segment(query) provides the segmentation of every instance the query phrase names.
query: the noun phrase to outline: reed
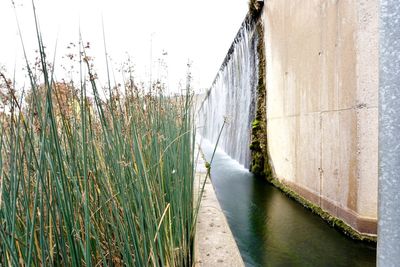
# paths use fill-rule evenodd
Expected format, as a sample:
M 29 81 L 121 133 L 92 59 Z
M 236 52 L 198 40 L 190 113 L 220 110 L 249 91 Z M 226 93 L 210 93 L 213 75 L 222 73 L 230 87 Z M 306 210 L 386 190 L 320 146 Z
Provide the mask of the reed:
M 37 34 L 42 82 L 35 78 L 28 63 L 27 67 L 30 80 L 30 90 L 24 101 L 16 96 L 14 83 L 1 74 L 1 82 L 6 91 L 9 112 L 2 113 L 0 128 L 0 266 L 190 266 L 192 262 L 192 249 L 197 208 L 193 204 L 193 161 L 194 134 L 191 108 L 192 96 L 188 89 L 185 94 L 174 98 L 164 96 L 161 90 L 144 91 L 137 88 L 130 76 L 121 87 L 108 88 L 111 94 L 106 98 L 101 97 L 97 80 L 83 46 L 80 55 L 81 78 L 79 89 L 72 84 L 55 82 L 53 70 L 48 66 L 41 34 L 37 28 Z

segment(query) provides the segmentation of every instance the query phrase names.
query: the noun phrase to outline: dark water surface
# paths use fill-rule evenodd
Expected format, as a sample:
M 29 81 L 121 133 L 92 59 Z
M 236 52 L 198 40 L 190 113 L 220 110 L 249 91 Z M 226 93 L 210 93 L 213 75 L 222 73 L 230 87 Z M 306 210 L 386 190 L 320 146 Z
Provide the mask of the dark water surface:
M 246 266 L 364 266 L 375 266 L 376 258 L 376 247 L 351 240 L 326 224 L 320 217 L 316 216 L 263 180 L 254 178 L 250 172 L 221 151 L 217 151 L 211 167 L 211 174 L 214 187 L 219 201 L 226 216 Z M 203 142 L 202 149 L 209 162 L 214 147 Z

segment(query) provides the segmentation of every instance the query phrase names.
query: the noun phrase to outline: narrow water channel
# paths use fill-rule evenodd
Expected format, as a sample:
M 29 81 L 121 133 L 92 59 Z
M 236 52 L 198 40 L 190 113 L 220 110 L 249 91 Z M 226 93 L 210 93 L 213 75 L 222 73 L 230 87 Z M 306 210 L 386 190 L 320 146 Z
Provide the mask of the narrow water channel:
M 299 204 L 283 195 L 280 191 L 265 181 L 256 178 L 245 168 L 222 151 L 217 150 L 211 166 L 211 177 L 218 199 L 225 214 L 246 266 L 361 266 L 375 266 L 376 258 L 376 247 L 352 240 L 330 227 L 318 216 L 305 209 Z M 214 149 L 211 144 L 203 140 L 202 149 L 208 162 Z

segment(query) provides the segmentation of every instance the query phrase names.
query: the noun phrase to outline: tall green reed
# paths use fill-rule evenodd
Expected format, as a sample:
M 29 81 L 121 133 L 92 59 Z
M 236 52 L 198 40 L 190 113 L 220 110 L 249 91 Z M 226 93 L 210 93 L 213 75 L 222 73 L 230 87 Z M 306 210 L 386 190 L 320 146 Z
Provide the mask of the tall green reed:
M 146 92 L 137 88 L 130 76 L 122 89 L 109 86 L 110 96 L 106 99 L 102 98 L 89 58 L 81 44 L 80 59 L 82 80 L 79 89 L 70 84 L 55 82 L 53 71 L 48 66 L 42 38 L 36 19 L 36 26 L 41 70 L 43 79 L 40 83 L 33 75 L 29 64 L 27 64 L 30 86 L 25 105 L 16 96 L 13 82 L 7 79 L 3 73 L 0 77 L 7 89 L 9 112 L 2 114 L 0 126 L 0 191 L 0 266 L 123 266 L 188 266 L 192 264 L 192 250 L 197 207 L 193 203 L 193 158 L 194 136 L 192 112 L 192 95 L 188 89 L 185 95 L 177 97 L 167 97 L 157 90 Z

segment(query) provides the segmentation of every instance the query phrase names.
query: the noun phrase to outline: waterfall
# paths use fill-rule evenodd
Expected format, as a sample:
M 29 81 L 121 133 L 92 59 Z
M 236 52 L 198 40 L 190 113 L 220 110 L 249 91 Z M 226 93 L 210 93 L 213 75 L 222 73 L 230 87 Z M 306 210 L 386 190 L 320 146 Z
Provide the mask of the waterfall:
M 224 121 L 226 121 L 218 146 L 229 155 L 247 168 L 249 168 L 250 162 L 250 151 L 251 123 L 254 118 L 255 114 L 256 89 L 258 77 L 257 41 L 257 34 L 255 28 L 255 24 L 251 19 L 246 18 L 237 34 L 233 43 L 208 93 L 199 110 L 198 119 L 199 131 L 203 138 L 208 139 L 211 143 L 215 144 Z

